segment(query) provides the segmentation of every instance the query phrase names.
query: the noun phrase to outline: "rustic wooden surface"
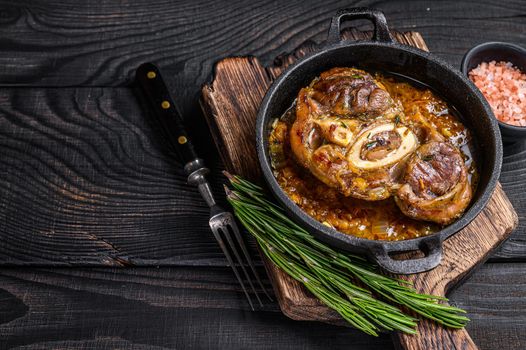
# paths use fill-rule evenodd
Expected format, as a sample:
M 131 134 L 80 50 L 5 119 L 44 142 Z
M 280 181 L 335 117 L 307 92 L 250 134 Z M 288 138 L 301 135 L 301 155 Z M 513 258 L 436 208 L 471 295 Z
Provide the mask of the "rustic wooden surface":
M 259 105 L 273 78 L 278 77 L 286 66 L 315 48 L 311 46 L 300 48 L 291 54 L 282 56 L 277 67 L 264 68 L 256 58 L 225 58 L 215 65 L 213 81 L 203 87 L 202 106 L 213 136 L 227 170 L 259 182 L 262 181 L 254 143 L 256 117 Z M 485 210 L 464 229 L 443 244 L 443 259 L 438 267 L 428 272 L 402 277 L 411 281 L 420 292 L 428 294 L 443 295 L 482 262 L 506 239 L 517 225 L 517 215 L 499 183 Z M 288 276 L 274 265 L 267 258 L 263 257 L 264 262 L 282 311 L 289 317 L 296 320 L 311 320 L 342 324 L 341 317 L 318 301 L 298 282 Z M 406 349 L 476 349 L 475 345 L 465 330 L 446 330 L 431 321 L 421 321 L 418 327 L 418 336 L 399 335 L 400 344 Z M 427 46 L 418 32 L 399 33 L 393 31 L 393 35 L 398 42 L 415 46 L 427 51 Z M 343 36 L 346 40 L 360 40 L 368 38 L 371 34 L 348 29 Z
M 169 76 L 178 102 L 199 141 L 199 150 L 213 170 L 214 190 L 221 194 L 220 161 L 197 103 L 201 85 L 209 78 L 213 63 L 219 58 L 234 55 L 256 55 L 267 66 L 282 52 L 290 52 L 307 41 L 323 41 L 331 15 L 340 7 L 372 5 L 383 9 L 391 26 L 400 31 L 418 30 L 426 39 L 429 49 L 457 67 L 465 50 L 480 42 L 492 40 L 509 41 L 526 47 L 525 3 L 521 0 L 503 2 L 466 0 L 454 1 L 354 1 L 318 2 L 307 0 L 282 2 L 237 0 L 226 3 L 204 0 L 183 2 L 142 0 L 114 2 L 106 0 L 71 1 L 65 0 L 33 1 L 0 1 L 1 50 L 0 55 L 0 84 L 29 85 L 31 89 L 0 88 L 0 245 L 17 246 L 10 256 L 18 260 L 37 257 L 48 262 L 51 255 L 42 254 L 42 246 L 53 246 L 56 261 L 76 252 L 62 241 L 69 235 L 89 241 L 86 231 L 104 239 L 128 230 L 137 238 L 120 243 L 137 256 L 120 254 L 101 240 L 92 246 L 104 258 L 115 262 L 115 257 L 168 259 L 173 268 L 93 269 L 0 268 L 0 347 L 94 349 L 119 348 L 278 348 L 282 349 L 323 348 L 387 349 L 392 346 L 387 334 L 375 339 L 351 330 L 317 323 L 294 322 L 281 315 L 275 304 L 266 305 L 263 312 L 251 313 L 231 273 L 206 226 L 207 213 L 196 192 L 186 186 L 178 163 L 165 153 L 165 144 L 153 128 L 143 124 L 144 113 L 129 86 L 134 69 L 145 60 L 155 61 Z M 518 349 L 526 347 L 526 246 L 525 195 L 526 144 L 506 145 L 501 184 L 519 213 L 519 227 L 491 261 L 451 294 L 454 303 L 467 309 L 472 320 L 467 330 L 482 349 Z M 61 244 L 31 241 L 33 224 L 45 232 L 57 227 Z M 73 194 L 98 194 L 97 201 L 84 201 L 76 207 L 67 189 L 74 188 Z M 148 166 L 129 173 L 120 166 L 144 161 Z M 140 231 L 159 242 L 139 238 Z M 68 87 L 68 91 L 54 92 L 56 86 Z M 20 236 L 16 245 L 9 241 Z M 147 191 L 149 197 L 136 195 Z
M 184 262 L 208 264 L 211 257 L 217 264 L 224 261 L 220 251 L 209 237 L 206 221 L 208 212 L 195 190 L 187 186 L 179 164 L 169 154 L 160 134 L 148 121 L 148 112 L 137 101 L 135 90 L 127 87 L 113 88 L 100 86 L 68 87 L 60 91 L 55 88 L 3 88 L 0 92 L 2 151 L 5 156 L 0 159 L 1 205 L 0 220 L 0 264 L 165 265 Z M 39 7 L 31 8 L 5 5 L 3 14 L 6 38 L 18 33 L 18 46 L 12 48 L 14 37 L 6 41 L 4 60 L 12 64 L 0 66 L 0 78 L 9 83 L 9 74 L 26 67 L 23 62 L 44 69 L 45 64 L 36 62 L 51 53 L 46 51 L 39 55 L 18 52 L 29 35 L 36 40 L 44 34 L 34 30 L 35 24 L 27 28 L 21 25 L 27 17 L 28 23 L 42 17 L 37 23 L 55 22 L 59 13 L 73 22 L 80 14 L 65 7 L 50 12 Z M 221 193 L 221 165 L 195 98 L 185 95 L 191 87 L 183 89 L 181 72 L 174 72 L 175 65 L 159 57 L 156 61 L 172 77 L 171 82 L 192 127 L 201 152 L 213 170 L 212 177 L 217 195 Z M 524 228 L 521 222 L 521 229 L 497 256 L 504 258 L 520 257 L 526 253 L 523 237 Z M 75 80 L 79 72 L 76 65 L 60 81 L 52 81 L 45 69 L 38 75 L 45 84 L 59 85 L 78 84 L 89 85 L 110 84 L 96 79 L 94 84 Z M 511 157 L 519 153 L 518 161 L 509 162 L 511 188 L 519 188 L 525 183 L 513 176 L 520 170 L 522 149 L 511 147 Z M 88 54 L 85 58 L 87 75 L 96 74 L 88 69 L 97 59 Z M 509 193 L 514 204 L 521 201 L 519 190 Z M 28 72 L 19 72 L 20 81 L 33 86 L 41 84 L 22 79 Z M 115 81 L 130 82 L 128 73 L 125 77 L 114 77 Z M 212 67 L 204 63 L 200 68 L 210 74 Z M 7 21 L 15 12 L 20 15 L 16 22 Z M 197 229 L 197 234 L 186 235 L 189 226 Z M 116 74 L 114 68 L 103 66 L 98 68 Z M 184 71 L 185 76 L 194 77 L 190 68 Z M 269 61 L 267 54 L 262 51 L 261 56 Z M 48 31 L 57 30 L 50 23 Z M 58 238 L 62 241 L 60 245 L 53 244 Z M 103 41 L 100 50 L 109 44 Z M 149 10 L 156 12 L 161 10 L 154 7 Z M 297 46 L 310 47 L 305 42 Z M 62 65 L 55 63 L 60 69 L 67 69 Z M 506 186 L 506 171 L 502 179 Z M 60 53 L 67 55 L 65 47 Z M 74 24 L 66 21 L 63 26 Z M 188 106 L 188 100 L 196 106 Z M 225 56 L 218 53 L 213 57 Z M 172 206 L 176 202 L 182 206 Z

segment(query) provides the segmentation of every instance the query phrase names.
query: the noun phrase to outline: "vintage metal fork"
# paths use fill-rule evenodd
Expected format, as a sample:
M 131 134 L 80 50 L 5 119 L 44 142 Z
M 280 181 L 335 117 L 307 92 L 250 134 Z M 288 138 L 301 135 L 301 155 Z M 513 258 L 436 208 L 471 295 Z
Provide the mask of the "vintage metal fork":
M 185 163 L 184 170 L 188 177 L 188 183 L 197 187 L 201 195 L 210 208 L 210 214 L 209 225 L 216 239 L 235 275 L 253 311 L 254 305 L 244 281 L 248 283 L 260 306 L 264 306 L 254 283 L 259 284 L 260 290 L 272 301 L 258 274 L 232 214 L 226 211 L 217 205 L 206 177 L 209 171 L 205 166 L 203 160 L 198 157 L 183 124 L 183 119 L 175 106 L 159 70 L 156 66 L 150 63 L 144 63 L 136 70 L 136 80 L 154 109 L 156 116 L 172 147 Z

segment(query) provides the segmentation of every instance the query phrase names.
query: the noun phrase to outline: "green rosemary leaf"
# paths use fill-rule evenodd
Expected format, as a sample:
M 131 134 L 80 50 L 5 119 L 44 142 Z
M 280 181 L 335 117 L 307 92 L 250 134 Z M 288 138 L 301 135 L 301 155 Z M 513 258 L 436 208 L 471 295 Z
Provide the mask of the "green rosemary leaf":
M 338 251 L 317 240 L 308 232 L 289 218 L 281 207 L 269 200 L 262 188 L 240 177 L 225 173 L 231 184 L 232 190 L 225 187 L 227 198 L 240 222 L 257 240 L 264 254 L 282 270 L 301 283 L 315 296 L 328 306 L 336 311 L 353 326 L 371 335 L 377 335 L 379 330 L 394 330 L 414 334 L 416 326 L 416 318 L 403 313 L 401 309 L 393 304 L 404 306 L 423 317 L 431 319 L 447 327 L 462 328 L 469 320 L 462 309 L 442 303 L 448 300 L 443 297 L 418 293 L 408 281 L 382 275 L 377 267 L 362 257 Z
M 422 160 L 426 161 L 427 162 L 428 162 L 434 159 L 433 155 L 426 155 L 422 157 Z

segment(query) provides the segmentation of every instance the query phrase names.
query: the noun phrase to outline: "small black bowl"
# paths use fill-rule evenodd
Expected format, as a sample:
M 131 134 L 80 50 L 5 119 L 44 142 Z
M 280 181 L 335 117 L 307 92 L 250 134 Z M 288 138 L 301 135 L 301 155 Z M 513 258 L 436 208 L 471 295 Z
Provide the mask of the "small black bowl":
M 526 49 L 514 44 L 499 42 L 486 42 L 478 45 L 469 50 L 463 57 L 461 65 L 461 70 L 467 77 L 469 72 L 483 62 L 498 61 L 504 61 L 512 63 L 515 67 L 519 68 L 522 72 L 526 72 Z M 526 139 L 526 127 L 516 126 L 499 121 L 498 122 L 503 141 L 508 142 L 514 142 Z

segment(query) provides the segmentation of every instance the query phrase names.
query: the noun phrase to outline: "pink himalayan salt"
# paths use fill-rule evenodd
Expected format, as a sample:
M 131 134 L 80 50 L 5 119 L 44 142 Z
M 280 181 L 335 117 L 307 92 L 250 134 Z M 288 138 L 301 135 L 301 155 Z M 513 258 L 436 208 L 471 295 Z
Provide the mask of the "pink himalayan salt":
M 509 62 L 500 62 L 492 61 L 488 63 L 483 62 L 469 72 L 469 77 L 481 91 L 486 99 L 489 103 L 495 115 L 500 121 L 517 126 L 526 126 L 526 74 L 515 67 Z

